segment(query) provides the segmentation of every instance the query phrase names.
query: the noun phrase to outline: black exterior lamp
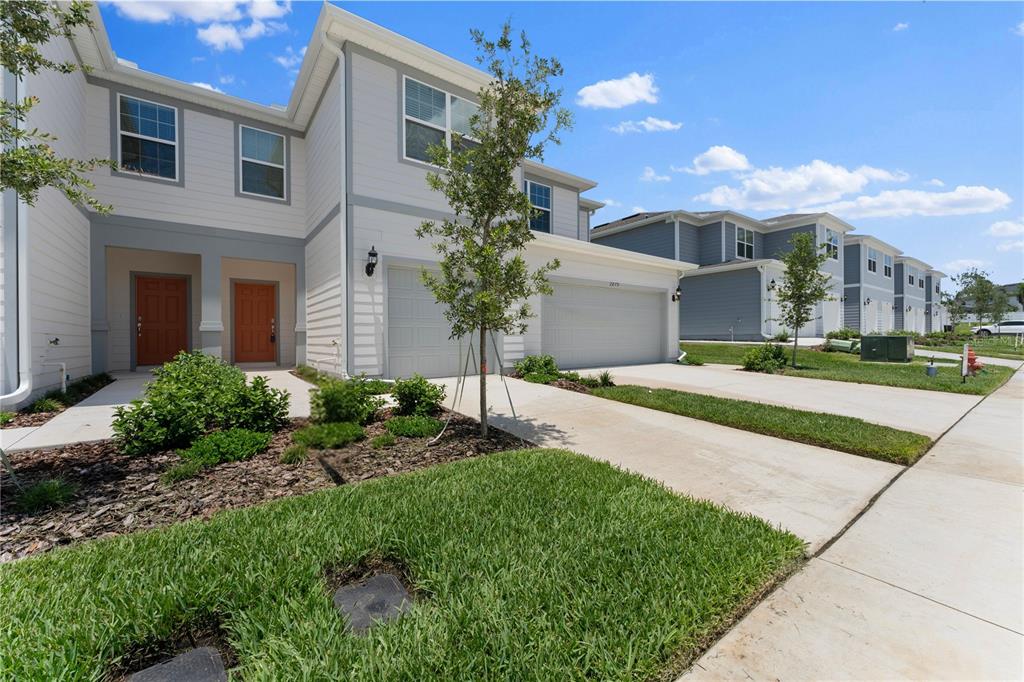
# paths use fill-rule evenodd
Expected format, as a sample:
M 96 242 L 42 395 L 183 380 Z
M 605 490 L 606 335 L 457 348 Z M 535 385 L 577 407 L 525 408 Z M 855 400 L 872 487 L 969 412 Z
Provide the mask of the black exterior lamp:
M 773 277 L 773 280 L 772 278 L 766 288 L 770 291 L 774 291 L 777 287 L 775 279 Z
M 372 277 L 375 271 L 375 268 L 378 262 L 378 254 L 373 245 L 367 255 L 368 259 L 365 268 L 365 272 L 368 277 Z
M 866 298 L 863 304 L 865 306 L 870 305 L 870 304 L 872 300 L 869 296 L 868 298 Z
M 906 311 L 909 312 L 912 310 L 912 306 L 910 305 L 909 304 L 906 308 Z
M 672 302 L 678 302 L 681 298 L 681 290 L 678 284 L 675 290 L 671 297 Z

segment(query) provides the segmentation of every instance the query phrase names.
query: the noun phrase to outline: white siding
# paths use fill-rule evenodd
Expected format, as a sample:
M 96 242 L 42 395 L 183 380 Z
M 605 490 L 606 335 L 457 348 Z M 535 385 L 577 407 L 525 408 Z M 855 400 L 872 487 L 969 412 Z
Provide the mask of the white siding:
M 306 183 L 305 162 L 305 140 L 290 135 L 290 205 L 235 195 L 235 129 L 233 120 L 179 107 L 179 119 L 184 121 L 179 137 L 184 145 L 184 187 L 167 182 L 112 175 L 107 168 L 92 173 L 98 199 L 113 205 L 115 214 L 181 223 L 297 237 L 304 236 Z M 95 85 L 87 85 L 88 116 L 86 124 L 89 156 L 109 158 L 111 153 L 110 128 L 111 107 L 109 89 Z
M 552 234 L 578 239 L 578 212 L 579 193 L 575 190 L 556 185 L 552 187 Z
M 308 364 L 339 374 L 344 368 L 337 365 L 339 347 L 344 349 L 344 306 L 342 296 L 341 249 L 341 217 L 335 217 L 305 246 L 306 298 L 306 355 Z
M 306 232 L 311 231 L 338 204 L 341 194 L 341 169 L 343 162 L 341 148 L 341 101 L 340 76 L 337 71 L 327 86 L 319 108 L 309 126 L 306 140 L 308 179 L 306 221 Z

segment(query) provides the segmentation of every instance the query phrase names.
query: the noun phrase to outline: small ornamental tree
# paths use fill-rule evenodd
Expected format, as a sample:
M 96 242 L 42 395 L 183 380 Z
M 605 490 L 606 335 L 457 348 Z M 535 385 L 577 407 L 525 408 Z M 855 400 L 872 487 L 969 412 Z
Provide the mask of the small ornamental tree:
M 10 101 L 0 98 L 0 191 L 11 189 L 30 206 L 34 204 L 42 187 L 52 187 L 62 192 L 67 199 L 77 205 L 86 205 L 101 213 L 108 213 L 112 207 L 100 203 L 87 193 L 95 185 L 81 174 L 102 166 L 113 166 L 112 161 L 105 159 L 80 160 L 59 156 L 50 144 L 57 139 L 53 134 L 25 126 L 31 109 L 39 103 L 38 97 L 29 96 L 20 100 Z M 0 65 L 13 77 L 38 74 L 42 70 L 52 70 L 68 75 L 79 68 L 74 62 L 59 62 L 48 59 L 39 48 L 54 38 L 70 37 L 76 27 L 91 26 L 88 2 L 53 3 L 42 0 L 4 0 L 0 5 Z
M 954 331 L 955 332 L 958 325 L 963 322 L 967 315 L 966 307 L 963 296 L 958 293 L 952 294 L 946 291 L 942 291 L 940 295 L 941 299 L 941 305 L 945 312 Z
M 488 429 L 486 388 L 488 333 L 495 331 L 511 334 L 523 334 L 533 313 L 527 301 L 530 296 L 552 293 L 546 275 L 560 265 L 555 259 L 531 271 L 521 255 L 527 243 L 534 238 L 529 222 L 534 213 L 529 200 L 515 181 L 515 174 L 523 158 L 542 158 L 547 143 L 559 144 L 559 133 L 571 126 L 571 113 L 558 106 L 562 92 L 550 84 L 563 70 L 557 59 L 533 56 L 524 32 L 515 42 L 509 22 L 504 25 L 497 41 L 488 40 L 480 30 L 470 31 L 478 52 L 477 61 L 492 75 L 492 82 L 478 91 L 479 110 L 469 118 L 466 136 L 453 131 L 450 145 L 433 145 L 428 149 L 432 163 L 440 169 L 427 175 L 428 186 L 445 196 L 454 216 L 439 222 L 425 220 L 417 231 L 419 238 L 434 237 L 433 245 L 440 257 L 440 274 L 423 271 L 422 280 L 445 309 L 445 317 L 452 326 L 452 339 L 473 333 L 478 334 L 480 385 L 480 431 L 485 437 Z
M 780 319 L 783 324 L 794 331 L 792 358 L 792 366 L 796 367 L 797 350 L 799 331 L 804 325 L 814 319 L 814 309 L 818 302 L 831 299 L 828 288 L 831 276 L 819 270 L 828 257 L 827 253 L 816 248 L 814 235 L 805 232 L 794 234 L 789 241 L 791 249 L 780 257 L 786 268 L 782 284 L 777 287 L 780 312 Z
M 960 273 L 953 278 L 958 290 L 956 296 L 965 302 L 970 300 L 972 310 L 980 323 L 998 323 L 1012 308 L 1007 293 L 1003 288 L 996 285 L 990 280 L 987 272 L 975 268 L 971 268 Z

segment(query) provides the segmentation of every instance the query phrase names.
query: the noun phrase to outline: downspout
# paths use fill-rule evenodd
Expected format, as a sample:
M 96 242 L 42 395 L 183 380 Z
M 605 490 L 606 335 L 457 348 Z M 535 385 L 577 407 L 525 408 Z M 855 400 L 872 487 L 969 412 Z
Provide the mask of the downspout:
M 14 303 L 17 313 L 17 322 L 18 386 L 13 392 L 0 396 L 0 408 L 15 407 L 32 393 L 29 279 L 29 252 L 27 206 L 18 198 L 16 193 L 10 192 L 15 202 L 15 209 L 14 213 L 16 242 L 15 254 L 15 266 L 17 275 L 16 296 Z M 9 77 L 13 84 L 13 101 L 18 101 L 18 86 L 24 83 L 9 73 L 5 72 L 5 85 Z M 10 309 L 7 299 L 8 292 L 4 291 L 5 307 Z
M 335 371 L 345 379 L 349 379 L 348 366 L 348 351 L 347 342 L 349 335 L 349 296 L 348 285 L 349 255 L 347 251 L 347 214 L 348 210 L 347 191 L 346 106 L 345 55 L 341 47 L 333 41 L 325 30 L 322 35 L 322 46 L 337 58 L 337 69 L 340 93 L 339 147 L 340 151 L 340 208 L 339 215 L 341 236 L 339 257 L 342 269 L 340 280 L 341 296 L 343 308 L 341 317 L 343 321 L 341 338 L 332 340 L 336 350 Z

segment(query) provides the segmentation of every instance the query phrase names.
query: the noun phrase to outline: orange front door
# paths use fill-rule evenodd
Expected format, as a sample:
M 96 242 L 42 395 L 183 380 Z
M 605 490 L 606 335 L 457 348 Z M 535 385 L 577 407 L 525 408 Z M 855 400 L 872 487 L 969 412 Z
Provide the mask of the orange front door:
M 136 281 L 136 316 L 135 325 L 137 365 L 159 365 L 171 359 L 180 351 L 187 349 L 188 309 L 187 301 L 188 291 L 186 279 L 182 277 L 166 276 L 137 276 Z
M 234 362 L 276 362 L 276 337 L 277 331 L 275 286 L 271 284 L 261 284 L 234 282 Z

